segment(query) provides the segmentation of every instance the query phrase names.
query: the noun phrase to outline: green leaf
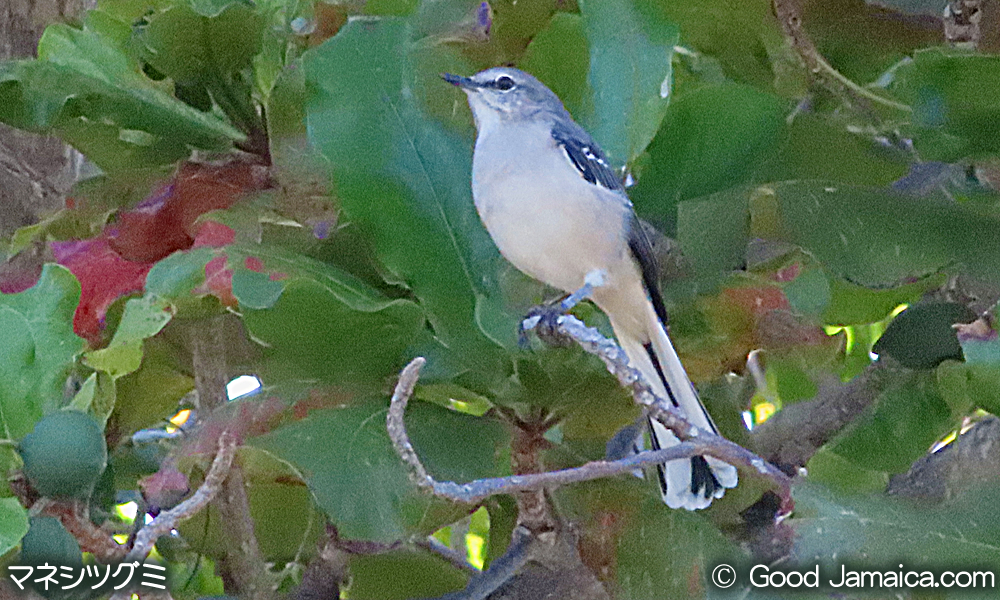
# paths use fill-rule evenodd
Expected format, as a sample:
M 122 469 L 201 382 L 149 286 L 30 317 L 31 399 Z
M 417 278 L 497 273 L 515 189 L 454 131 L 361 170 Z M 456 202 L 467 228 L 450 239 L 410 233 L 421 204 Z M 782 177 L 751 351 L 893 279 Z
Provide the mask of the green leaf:
M 862 186 L 886 186 L 907 174 L 912 156 L 902 152 L 896 152 L 874 143 L 869 135 L 849 131 L 846 123 L 840 118 L 815 112 L 799 112 L 794 115 L 794 120 L 785 128 L 784 139 L 771 155 L 762 157 L 757 166 L 756 181 L 763 182 L 812 179 Z
M 226 251 L 230 258 L 230 264 L 235 263 L 245 266 L 249 260 L 257 259 L 262 262 L 269 279 L 273 276 L 272 283 L 283 286 L 284 282 L 300 278 L 318 282 L 340 302 L 352 309 L 363 312 L 376 312 L 385 308 L 391 302 L 362 280 L 332 265 L 326 264 L 306 256 L 285 250 L 274 246 L 238 243 L 227 247 Z M 276 291 L 271 285 L 256 293 L 265 300 Z
M 391 446 L 385 426 L 386 406 L 385 401 L 369 401 L 337 409 L 313 411 L 304 419 L 252 440 L 251 444 L 290 462 L 305 475 L 319 505 L 336 525 L 342 538 L 388 542 L 405 538 L 416 532 L 427 534 L 461 516 L 450 506 L 416 489 L 410 480 L 405 467 Z M 498 451 L 509 444 L 506 432 L 496 421 L 462 414 L 425 403 L 415 402 L 408 409 L 406 419 L 409 434 L 416 450 L 431 474 L 441 480 L 465 481 L 502 475 L 508 470 Z
M 607 577 L 617 584 L 615 597 L 630 600 L 660 600 L 666 598 L 702 598 L 706 590 L 706 578 L 714 562 L 724 557 L 731 563 L 734 556 L 742 556 L 742 552 L 727 540 L 705 517 L 705 513 L 666 509 L 653 481 L 648 476 L 645 481 L 629 476 L 581 483 L 562 487 L 553 492 L 562 512 L 579 525 L 580 551 L 583 556 L 598 557 Z
M 548 348 L 536 353 L 520 353 L 515 363 L 518 385 L 511 385 L 509 389 L 495 398 L 494 402 L 510 406 L 525 405 L 547 408 L 565 415 L 566 419 L 562 424 L 568 435 L 607 440 L 621 427 L 633 421 L 638 416 L 630 398 L 613 377 L 608 374 L 596 357 L 574 347 L 569 349 Z
M 937 198 L 914 198 L 884 190 L 810 182 L 788 182 L 762 188 L 775 198 L 785 239 L 806 248 L 830 272 L 859 284 L 875 286 L 896 285 L 907 280 L 927 276 L 958 262 L 968 272 L 991 281 L 1000 282 L 1000 238 L 994 234 L 1000 227 L 1000 219 L 983 216 L 962 205 L 942 201 Z M 756 209 L 751 206 L 752 218 Z
M 254 338 L 266 345 L 264 368 L 271 377 L 298 377 L 323 380 L 343 384 L 348 382 L 380 385 L 384 378 L 398 371 L 404 361 L 406 350 L 425 326 L 425 317 L 420 307 L 410 300 L 386 298 L 360 280 L 337 268 L 303 256 L 264 245 L 235 244 L 227 247 L 230 265 L 234 264 L 233 291 L 240 301 L 244 322 Z M 260 262 L 265 272 L 258 273 L 245 267 L 252 260 Z
M 90 78 L 112 84 L 136 84 L 144 81 L 130 59 L 114 44 L 114 40 L 105 38 L 95 31 L 77 29 L 65 24 L 55 24 L 48 27 L 39 41 L 38 52 L 39 60 L 64 67 Z
M 366 13 L 371 15 L 400 16 L 405 16 L 413 13 L 422 4 L 417 0 L 373 0 L 366 3 L 365 8 Z
M 797 533 L 793 555 L 799 565 L 821 565 L 821 581 L 840 581 L 840 566 L 846 564 L 870 570 L 897 569 L 901 562 L 908 569 L 942 569 L 946 568 L 989 569 L 995 572 L 1000 568 L 1000 521 L 997 517 L 997 508 L 1000 504 L 1000 490 L 992 488 L 965 495 L 962 499 L 931 508 L 916 506 L 904 500 L 881 495 L 855 496 L 836 495 L 820 485 L 801 483 L 794 488 L 797 517 L 789 521 Z M 990 597 L 991 591 L 982 597 Z
M 254 521 L 254 532 L 268 561 L 283 562 L 296 560 L 305 544 L 315 544 L 319 533 L 322 529 L 323 518 L 316 506 L 309 491 L 296 481 L 292 484 L 287 483 L 291 476 L 285 475 L 283 481 L 259 481 L 251 472 L 250 504 L 252 517 Z M 225 536 L 226 524 L 219 519 L 215 520 Z M 241 458 L 254 449 L 241 450 Z M 284 471 L 290 470 L 284 463 Z M 297 518 L 290 519 L 291 514 Z
M 582 17 L 576 14 L 560 12 L 554 15 L 546 28 L 539 32 L 532 40 L 518 64 L 519 68 L 531 73 L 553 91 L 562 101 L 567 110 L 578 120 L 582 120 L 593 113 L 592 99 L 587 81 L 587 75 L 590 63 L 587 40 Z
M 490 497 L 485 504 L 489 516 L 488 533 L 484 548 L 484 570 L 488 569 L 493 562 L 505 555 L 509 546 L 513 532 L 517 525 L 518 510 L 516 501 L 512 496 L 504 495 Z
M 822 317 L 825 323 L 840 325 L 871 323 L 885 319 L 898 305 L 915 303 L 927 291 L 941 286 L 946 278 L 942 275 L 924 278 L 920 281 L 882 289 L 867 288 L 863 286 L 845 281 L 839 278 L 830 278 L 830 302 Z
M 124 312 L 111 341 L 106 348 L 92 351 L 85 354 L 84 361 L 90 367 L 107 373 L 115 379 L 139 369 L 142 358 L 142 344 L 144 340 L 157 334 L 173 317 L 173 307 L 165 301 L 155 296 L 147 295 L 141 298 L 135 298 L 127 300 Z
M 829 0 L 802 8 L 802 24 L 808 23 L 809 35 L 826 61 L 849 79 L 862 84 L 874 81 L 895 63 L 905 59 L 918 49 L 941 44 L 943 40 L 939 28 L 924 26 L 919 18 L 887 12 L 886 8 L 893 4 L 892 0 L 875 2 L 857 2 L 853 0 Z M 941 19 L 945 4 L 939 2 L 934 10 L 936 19 Z M 933 4 L 934 0 L 910 0 L 914 3 Z M 906 114 L 894 111 L 892 116 L 897 118 Z M 883 96 L 879 90 L 871 90 Z
M 641 14 L 632 0 L 601 0 L 580 2 L 584 26 L 590 50 L 590 63 L 588 80 L 593 91 L 593 113 L 582 121 L 614 163 L 629 164 L 642 153 L 658 131 L 667 109 L 672 83 L 672 55 L 679 38 L 678 27 L 648 12 Z
M 424 308 L 438 338 L 468 366 L 494 380 L 503 370 L 498 348 L 476 327 L 476 298 L 489 292 L 491 277 L 500 258 L 473 209 L 470 190 L 471 145 L 445 132 L 440 125 L 427 119 L 418 108 L 409 90 L 415 85 L 406 42 L 411 33 L 404 20 L 385 18 L 374 20 L 350 20 L 338 34 L 303 57 L 308 92 L 306 117 L 310 140 L 331 163 L 345 218 L 372 238 L 376 252 L 392 280 L 409 286 Z M 456 93 L 442 83 L 442 93 Z M 510 319 L 512 330 L 517 321 Z
M 744 189 L 717 193 L 704 199 L 682 202 L 677 207 L 677 239 L 686 258 L 699 278 L 710 280 L 724 277 L 745 263 L 750 230 L 749 212 Z
M 810 481 L 825 485 L 839 493 L 845 494 L 870 493 L 880 493 L 884 492 L 889 482 L 889 474 L 884 471 L 879 471 L 866 468 L 839 455 L 824 447 L 815 453 L 809 460 L 806 466 Z
M 238 457 L 247 483 L 250 517 L 253 521 L 254 533 L 266 562 L 284 563 L 302 558 L 305 548 L 315 544 L 320 532 L 324 530 L 324 519 L 315 505 L 309 489 L 302 484 L 294 467 L 255 447 L 244 446 L 239 449 Z M 181 523 L 179 529 L 184 539 L 201 554 L 212 556 L 223 555 L 227 550 L 230 532 L 228 525 L 214 506 Z
M 115 406 L 116 394 L 114 377 L 104 372 L 94 372 L 86 380 L 71 402 L 68 407 L 92 416 L 103 428 L 106 424 L 107 420 Z
M 105 171 L 113 174 L 161 166 L 185 159 L 190 155 L 190 149 L 184 140 L 150 135 L 143 131 L 135 129 L 123 129 L 118 123 L 95 122 L 85 118 L 75 118 L 67 120 L 61 118 L 52 131 Z
M 831 300 L 831 284 L 825 273 L 820 269 L 808 269 L 782 288 L 792 308 L 799 313 L 816 316 L 820 315 L 829 307 Z
M 5 554 L 17 546 L 28 530 L 29 522 L 26 509 L 22 507 L 17 498 L 7 497 L 9 498 L 0 498 L 0 553 Z
M 742 555 L 709 521 L 700 515 L 689 511 L 665 510 L 660 497 L 648 496 L 638 507 L 638 514 L 626 521 L 627 525 L 619 534 L 616 551 L 617 579 L 621 592 L 620 598 L 632 600 L 658 600 L 664 598 L 686 598 L 703 597 L 708 586 L 707 577 L 723 556 L 731 563 L 733 557 Z
M 753 181 L 760 165 L 776 151 L 786 134 L 785 116 L 786 102 L 771 94 L 758 91 L 749 86 L 728 82 L 703 87 L 674 101 L 666 111 L 662 127 L 649 148 L 649 158 L 642 163 L 637 184 L 630 191 L 630 196 L 641 213 L 655 216 L 659 220 L 672 221 L 677 201 L 705 196 Z
M 127 20 L 123 20 L 114 15 L 109 12 L 102 10 L 88 10 L 83 17 L 84 28 L 93 31 L 101 36 L 114 45 L 120 47 L 125 47 L 127 44 L 132 32 Z
M 150 10 L 164 10 L 178 1 L 176 0 L 99 0 L 98 5 L 100 10 L 109 14 L 125 23 L 132 23 L 149 14 Z
M 231 8 L 247 8 L 248 4 L 245 0 L 189 0 L 190 5 L 194 12 L 201 16 L 208 17 L 216 17 Z
M 643 4 L 680 27 L 683 44 L 705 55 L 713 57 L 720 62 L 726 76 L 735 81 L 752 85 L 763 90 L 777 89 L 782 95 L 793 97 L 804 95 L 807 85 L 801 59 L 789 49 L 769 2 L 762 0 L 694 0 L 686 2 L 664 2 L 648 0 Z
M 68 269 L 54 264 L 45 264 L 39 281 L 32 287 L 18 294 L 0 294 L 0 405 L 5 438 L 17 439 L 30 432 L 38 419 L 61 404 L 64 384 L 74 360 L 84 343 L 72 330 L 73 317 L 80 295 L 79 283 Z
M 992 335 L 983 340 L 973 337 L 961 340 L 961 349 L 965 359 L 964 363 L 944 362 L 938 369 L 938 378 L 942 393 L 955 411 L 970 412 L 972 408 L 981 408 L 994 414 L 1000 413 L 1000 339 Z
M 261 375 L 267 378 L 295 378 L 320 379 L 341 384 L 354 383 L 377 385 L 402 366 L 405 351 L 424 324 L 424 316 L 419 306 L 407 300 L 384 300 L 379 304 L 371 298 L 372 310 L 362 311 L 346 303 L 321 282 L 297 278 L 284 282 L 284 292 L 271 309 L 243 309 L 243 320 L 253 338 L 265 344 L 265 359 Z
M 946 360 L 963 360 L 963 353 L 953 326 L 957 323 L 968 323 L 976 319 L 976 314 L 964 304 L 940 302 L 926 302 L 912 306 L 896 316 L 873 347 L 873 352 L 880 355 L 885 354 L 894 358 L 907 368 L 916 369 L 933 369 Z
M 266 309 L 272 307 L 280 297 L 284 289 L 284 285 L 278 281 L 272 280 L 268 274 L 254 271 L 244 268 L 236 268 L 233 273 L 232 290 L 234 295 L 242 307 L 252 309 Z
M 202 0 L 191 6 L 180 4 L 148 18 L 148 24 L 141 31 L 139 39 L 145 46 L 144 58 L 160 72 L 179 81 L 187 82 L 226 76 L 251 66 L 252 59 L 261 50 L 261 35 L 266 22 L 263 16 L 245 4 L 231 0 Z
M 158 334 L 170 321 L 173 315 L 169 304 L 157 297 L 148 294 L 141 298 L 135 298 L 127 300 L 124 312 L 112 338 L 111 345 L 140 341 Z
M 205 279 L 205 267 L 208 262 L 217 256 L 217 252 L 213 248 L 201 247 L 186 251 L 176 252 L 156 263 L 148 273 L 145 284 L 145 288 L 148 294 L 173 301 L 188 298 L 194 288 L 202 284 Z
M 964 154 L 980 155 L 1000 151 L 1000 99 L 994 94 L 983 92 L 1000 88 L 1000 57 L 994 55 L 974 54 L 955 50 L 929 49 L 914 53 L 912 62 L 905 63 L 895 69 L 891 91 L 913 108 L 912 122 L 917 134 L 915 142 L 925 160 L 953 160 L 962 156 L 953 152 L 936 151 L 932 136 L 924 144 L 920 134 L 924 132 L 946 134 L 963 138 L 967 143 L 960 151 Z
M 305 111 L 305 79 L 301 61 L 296 61 L 280 71 L 272 88 L 266 105 L 268 134 L 271 145 L 271 151 L 280 167 L 288 161 L 284 153 L 291 153 L 292 157 L 298 159 L 299 155 L 307 153 L 303 148 L 306 144 Z
M 776 381 L 777 395 L 782 406 L 787 406 L 795 402 L 813 399 L 819 389 L 816 383 L 810 376 L 811 371 L 826 374 L 827 370 L 814 358 L 816 352 L 809 352 L 813 348 L 805 347 L 786 350 L 780 355 L 768 357 L 767 368 L 768 382 Z
M 133 166 L 169 163 L 187 155 L 189 146 L 210 150 L 224 150 L 243 138 L 242 134 L 216 118 L 193 109 L 156 86 L 141 74 L 124 52 L 94 31 L 74 29 L 62 23 L 49 26 L 39 43 L 39 60 L 0 63 L 0 120 L 16 127 L 42 133 L 58 133 L 68 141 L 90 151 L 89 157 L 105 169 L 126 164 Z M 122 153 L 140 162 L 123 160 Z
M 413 598 L 430 598 L 461 590 L 467 585 L 468 575 L 441 558 L 424 551 L 401 549 L 384 553 L 368 555 L 354 554 L 350 559 L 351 586 L 350 591 L 351 598 L 359 600 L 405 600 Z M 399 573 L 406 573 L 406 577 L 400 577 Z
M 122 377 L 116 381 L 115 418 L 119 430 L 131 433 L 142 428 L 160 425 L 177 411 L 178 404 L 184 396 L 194 388 L 193 378 L 187 374 L 188 367 L 183 366 L 184 356 L 161 336 L 148 339 L 144 344 L 142 366 L 136 371 Z
M 427 36 L 446 36 L 454 30 L 464 25 L 469 25 L 473 19 L 479 3 L 474 0 L 438 0 L 434 2 L 418 2 L 418 9 L 411 22 L 417 38 Z M 379 5 L 384 6 L 390 3 L 398 3 L 401 8 L 411 0 L 380 0 Z M 399 11 L 373 13 L 385 16 L 393 15 L 404 16 Z
M 924 455 L 932 444 L 959 424 L 964 414 L 954 414 L 937 387 L 934 374 L 926 371 L 901 373 L 878 397 L 876 404 L 854 422 L 848 430 L 826 446 L 829 450 L 867 469 L 897 473 L 906 471 L 917 458 Z

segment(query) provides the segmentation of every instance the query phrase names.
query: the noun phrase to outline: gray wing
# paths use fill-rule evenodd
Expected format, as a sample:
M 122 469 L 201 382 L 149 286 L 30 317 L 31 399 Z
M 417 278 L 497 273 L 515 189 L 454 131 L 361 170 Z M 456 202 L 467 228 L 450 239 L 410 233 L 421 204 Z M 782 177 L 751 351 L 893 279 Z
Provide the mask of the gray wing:
M 576 168 L 584 179 L 593 184 L 624 194 L 624 187 L 620 179 L 611 167 L 609 162 L 601 149 L 585 131 L 575 123 L 571 121 L 567 123 L 556 123 L 552 130 L 552 137 L 563 150 L 569 160 Z
M 600 148 L 586 132 L 574 122 L 558 123 L 553 126 L 552 137 L 563 150 L 571 164 L 576 167 L 582 178 L 591 183 L 619 193 L 629 208 L 630 215 L 627 232 L 629 248 L 641 271 L 645 289 L 657 315 L 664 324 L 668 321 L 659 285 L 658 265 L 650 242 L 627 198 L 624 186 Z

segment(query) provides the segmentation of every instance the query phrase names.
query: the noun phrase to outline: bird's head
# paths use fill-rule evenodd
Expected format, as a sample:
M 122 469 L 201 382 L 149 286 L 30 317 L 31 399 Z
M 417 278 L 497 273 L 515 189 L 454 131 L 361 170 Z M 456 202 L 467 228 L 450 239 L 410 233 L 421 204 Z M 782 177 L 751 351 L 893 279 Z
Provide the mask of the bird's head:
M 563 105 L 557 96 L 542 83 L 529 74 L 514 68 L 496 67 L 478 73 L 469 78 L 450 74 L 443 74 L 442 78 L 463 90 L 467 95 L 480 132 L 489 124 L 498 121 L 516 121 L 537 118 L 540 114 L 564 112 Z

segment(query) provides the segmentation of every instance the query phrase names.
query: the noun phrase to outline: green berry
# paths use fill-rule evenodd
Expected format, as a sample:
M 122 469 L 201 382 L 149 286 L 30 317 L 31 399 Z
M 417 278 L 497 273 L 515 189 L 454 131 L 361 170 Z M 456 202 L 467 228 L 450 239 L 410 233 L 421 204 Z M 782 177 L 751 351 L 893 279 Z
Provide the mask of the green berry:
M 47 563 L 51 565 L 66 566 L 82 566 L 82 556 L 78 542 L 64 527 L 58 519 L 50 517 L 31 517 L 28 532 L 22 540 L 20 564 L 31 566 L 35 566 Z
M 88 497 L 94 485 L 107 465 L 107 450 L 102 428 L 88 415 L 77 411 L 63 410 L 46 416 L 36 424 L 34 430 L 23 439 L 20 445 L 20 451 L 24 464 L 24 472 L 31 484 L 41 495 L 49 497 Z

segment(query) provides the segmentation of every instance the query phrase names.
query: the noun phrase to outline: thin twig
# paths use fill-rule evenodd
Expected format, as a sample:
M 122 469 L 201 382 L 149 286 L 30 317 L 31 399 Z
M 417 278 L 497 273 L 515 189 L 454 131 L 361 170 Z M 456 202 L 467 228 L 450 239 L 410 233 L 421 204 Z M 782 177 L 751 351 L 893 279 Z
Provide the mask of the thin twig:
M 689 440 L 666 449 L 646 451 L 616 461 L 592 461 L 578 467 L 543 473 L 484 479 L 463 484 L 437 481 L 428 474 L 408 439 L 403 418 L 404 411 L 425 360 L 420 357 L 413 360 L 402 372 L 391 401 L 387 419 L 387 427 L 392 444 L 403 461 L 409 466 L 414 483 L 438 496 L 455 502 L 476 503 L 496 494 L 543 489 L 630 473 L 638 468 L 656 465 L 667 461 L 706 455 L 734 464 L 754 469 L 777 483 L 785 500 L 790 498 L 791 481 L 789 477 L 751 452 L 721 437 L 696 427 L 667 406 L 665 401 L 656 397 L 637 371 L 630 368 L 623 351 L 614 343 L 570 316 L 560 316 L 557 322 L 558 330 L 576 341 L 585 349 L 598 355 L 622 383 L 633 390 L 637 402 L 650 408 L 651 414 L 681 438 Z
M 162 512 L 138 532 L 132 548 L 125 557 L 125 562 L 144 561 L 158 538 L 176 528 L 178 522 L 190 518 L 202 510 L 215 498 L 229 474 L 236 447 L 236 441 L 231 435 L 224 433 L 220 438 L 218 451 L 207 474 L 203 483 L 193 495 L 173 508 Z
M 431 536 L 416 538 L 413 542 L 415 546 L 424 549 L 437 555 L 447 561 L 455 567 L 472 575 L 478 575 L 482 572 L 469 562 L 464 554 L 453 549 Z
M 876 94 L 849 79 L 827 62 L 802 27 L 802 20 L 796 0 L 772 0 L 772 6 L 775 14 L 789 43 L 802 59 L 809 71 L 835 93 L 862 106 L 869 102 L 878 104 L 905 112 L 913 112 L 911 107 Z
M 557 330 L 572 339 L 586 351 L 596 355 L 604 362 L 606 367 L 619 381 L 622 385 L 631 389 L 636 402 L 648 408 L 651 415 L 681 439 L 692 444 L 699 450 L 689 456 L 702 455 L 711 456 L 732 465 L 749 468 L 772 480 L 780 487 L 782 499 L 790 502 L 791 480 L 785 473 L 749 450 L 707 430 L 696 427 L 664 399 L 657 396 L 641 374 L 630 366 L 625 352 L 613 341 L 606 338 L 595 328 L 590 328 L 571 315 L 563 315 L 557 318 Z
M 409 440 L 406 430 L 404 418 L 404 412 L 418 379 L 421 368 L 427 363 L 423 357 L 416 357 L 403 369 L 393 394 L 387 416 L 387 430 L 394 447 L 402 460 L 411 468 L 410 476 L 416 485 L 423 488 L 432 488 L 436 482 L 426 471 Z
M 78 542 L 82 551 L 91 553 L 101 562 L 107 564 L 118 562 L 123 558 L 126 552 L 126 548 L 116 542 L 105 528 L 96 525 L 90 517 L 88 504 L 80 499 L 59 499 L 43 497 L 30 506 L 30 515 L 48 515 L 59 519 L 65 528 Z
M 488 570 L 483 572 L 477 572 L 470 580 L 468 585 L 464 590 L 440 596 L 434 600 L 484 600 L 505 584 L 509 582 L 514 576 L 532 557 L 531 549 L 539 543 L 537 539 L 531 532 L 521 527 L 514 529 L 510 545 L 505 553 L 494 561 Z

